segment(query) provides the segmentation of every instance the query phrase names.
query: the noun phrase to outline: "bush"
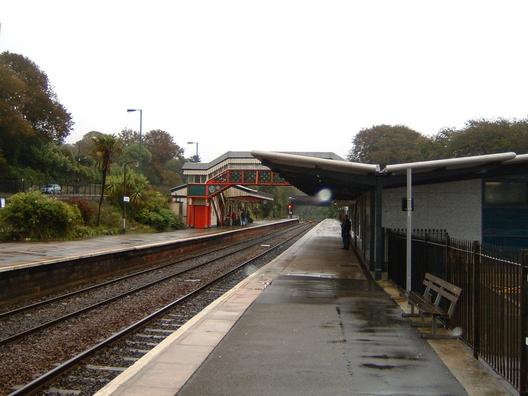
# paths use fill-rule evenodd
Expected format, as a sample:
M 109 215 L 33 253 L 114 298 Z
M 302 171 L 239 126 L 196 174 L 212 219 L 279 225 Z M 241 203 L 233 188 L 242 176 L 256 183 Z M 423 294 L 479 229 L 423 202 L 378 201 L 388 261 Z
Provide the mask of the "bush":
M 184 228 L 180 220 L 168 207 L 167 199 L 160 193 L 155 191 L 150 191 L 145 194 L 145 205 L 136 213 L 135 218 L 138 222 L 149 225 L 160 231 L 172 229 Z
M 156 230 L 161 231 L 167 230 L 173 228 L 179 228 L 180 224 L 179 220 L 175 214 L 169 209 L 163 208 L 158 208 L 155 210 L 150 210 L 145 208 L 139 211 L 136 216 L 136 220 L 141 223 L 149 225 L 155 228 Z
M 35 239 L 38 240 L 61 239 L 75 234 L 75 228 L 82 224 L 81 214 L 78 208 L 67 204 L 61 201 L 47 197 L 38 192 L 30 192 L 28 193 L 19 193 L 14 195 L 9 199 L 5 208 L 0 211 L 0 234 L 3 238 L 13 240 Z
M 96 224 L 97 214 L 97 205 L 95 202 L 91 202 L 87 200 L 78 198 L 72 198 L 67 201 L 70 205 L 74 205 L 79 209 L 84 225 L 90 226 L 94 226 Z

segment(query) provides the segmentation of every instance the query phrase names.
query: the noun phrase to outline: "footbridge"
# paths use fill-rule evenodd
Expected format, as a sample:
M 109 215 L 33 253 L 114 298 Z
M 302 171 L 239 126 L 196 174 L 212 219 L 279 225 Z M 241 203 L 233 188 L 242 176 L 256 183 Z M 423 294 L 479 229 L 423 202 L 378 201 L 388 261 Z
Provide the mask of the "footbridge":
M 216 225 L 222 225 L 227 221 L 233 221 L 249 206 L 255 203 L 272 200 L 271 195 L 253 189 L 250 187 L 267 186 L 290 186 L 281 174 L 273 171 L 248 151 L 229 151 L 208 163 L 186 162 L 183 167 L 183 172 L 187 183 L 171 188 L 171 195 L 179 203 L 181 215 L 186 218 L 186 224 L 191 227 L 198 228 L 206 228 Z M 324 159 L 344 160 L 332 152 L 304 152 L 302 153 L 288 153 Z

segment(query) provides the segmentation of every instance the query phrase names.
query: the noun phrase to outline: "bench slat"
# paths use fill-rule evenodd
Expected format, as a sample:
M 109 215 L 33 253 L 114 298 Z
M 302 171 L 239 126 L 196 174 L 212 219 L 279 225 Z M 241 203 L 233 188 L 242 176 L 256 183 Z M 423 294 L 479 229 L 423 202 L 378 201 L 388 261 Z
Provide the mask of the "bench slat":
M 437 284 L 445 289 L 449 290 L 452 294 L 459 296 L 461 293 L 462 289 L 459 287 L 448 282 L 429 273 L 425 273 L 425 279 L 427 279 Z
M 423 296 L 411 291 L 408 296 L 408 301 L 412 308 L 417 308 L 420 316 L 424 315 L 428 315 L 432 316 L 432 333 L 434 338 L 436 335 L 436 319 L 439 318 L 449 319 L 452 315 L 462 291 L 461 288 L 450 283 L 429 273 L 426 273 L 422 284 L 426 287 Z M 439 306 L 443 298 L 450 302 L 447 311 Z M 434 295 L 436 301 L 432 302 L 431 300 Z M 416 316 L 412 312 L 407 316 Z

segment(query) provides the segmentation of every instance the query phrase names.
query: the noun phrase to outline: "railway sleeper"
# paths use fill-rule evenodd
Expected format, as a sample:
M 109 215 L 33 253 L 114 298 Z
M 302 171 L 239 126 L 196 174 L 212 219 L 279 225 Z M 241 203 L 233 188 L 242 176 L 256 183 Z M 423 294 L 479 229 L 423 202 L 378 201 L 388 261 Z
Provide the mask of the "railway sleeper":
M 140 349 L 128 348 L 129 351 L 133 353 L 141 354 L 145 354 L 149 352 L 150 352 L 150 350 Z
M 143 329 L 147 332 L 161 333 L 166 334 L 171 334 L 174 332 L 171 330 L 162 329 L 150 328 L 145 328 L 147 329 Z
M 147 338 L 156 339 L 162 340 L 166 338 L 166 336 L 156 335 L 152 334 L 148 334 L 140 333 L 141 334 L 136 334 L 135 337 L 143 338 Z
M 64 396 L 74 396 L 79 395 L 83 392 L 79 390 L 69 389 L 53 388 L 49 388 L 45 391 L 50 394 Z
M 140 359 L 137 357 L 122 357 L 122 361 L 123 360 L 128 363 L 129 362 L 134 363 Z
M 122 372 L 126 370 L 128 368 L 126 367 L 104 366 L 88 365 L 87 365 L 86 364 L 86 368 L 90 370 L 107 371 L 118 372 Z
M 126 343 L 134 345 L 145 345 L 149 346 L 154 347 L 158 345 L 158 343 L 154 343 L 143 341 L 126 340 Z

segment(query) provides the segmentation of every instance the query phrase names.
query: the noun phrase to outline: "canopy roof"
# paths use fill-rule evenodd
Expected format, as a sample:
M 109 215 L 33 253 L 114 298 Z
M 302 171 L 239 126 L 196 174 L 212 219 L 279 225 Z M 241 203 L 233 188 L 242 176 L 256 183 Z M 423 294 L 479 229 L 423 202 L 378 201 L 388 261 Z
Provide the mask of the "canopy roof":
M 323 189 L 332 190 L 332 199 L 353 199 L 365 192 L 374 188 L 378 182 L 384 187 L 395 187 L 404 186 L 406 182 L 406 169 L 413 169 L 413 184 L 427 184 L 476 178 L 484 176 L 504 176 L 527 173 L 528 154 L 517 155 L 513 152 L 485 155 L 387 165 L 384 169 L 379 165 L 349 162 L 342 160 L 317 158 L 295 154 L 264 151 L 251 151 L 252 155 L 257 158 L 266 166 L 278 173 L 290 183 L 309 195 L 314 195 Z

